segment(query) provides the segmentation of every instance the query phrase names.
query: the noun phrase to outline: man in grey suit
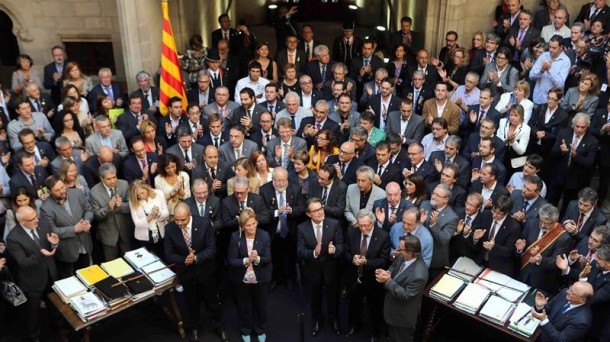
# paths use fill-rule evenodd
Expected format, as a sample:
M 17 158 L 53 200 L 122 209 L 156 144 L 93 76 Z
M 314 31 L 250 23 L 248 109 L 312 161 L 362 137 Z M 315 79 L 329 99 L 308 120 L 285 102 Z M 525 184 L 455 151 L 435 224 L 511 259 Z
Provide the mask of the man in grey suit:
M 288 118 L 284 117 L 279 119 L 277 123 L 279 137 L 277 137 L 268 142 L 267 151 L 266 151 L 270 166 L 274 167 L 277 166 L 281 166 L 287 168 L 291 161 L 291 157 L 296 152 L 302 150 L 307 151 L 307 142 L 302 138 L 292 135 L 293 130 L 292 121 Z
M 101 146 L 105 145 L 111 147 L 114 153 L 118 153 L 121 158 L 125 158 L 129 153 L 123 134 L 120 130 L 112 129 L 110 119 L 104 115 L 98 115 L 95 119 L 95 124 L 97 128 L 97 133 L 92 134 L 86 139 L 85 144 L 86 151 L 91 155 L 96 154 Z
M 202 160 L 204 147 L 198 144 L 193 144 L 193 137 L 190 133 L 187 127 L 179 127 L 176 132 L 178 143 L 168 148 L 167 153 L 174 155 L 180 160 L 184 171 L 190 174 L 192 169 Z
M 526 176 L 522 190 L 513 190 L 510 197 L 513 204 L 512 217 L 523 225 L 527 222 L 532 221 L 536 222 L 539 218 L 538 215 L 538 211 L 541 206 L 548 203 L 541 195 L 542 185 L 542 181 L 540 177 L 536 175 L 532 175 L 530 176 Z
M 410 342 L 414 340 L 414 332 L 421 305 L 423 292 L 429 276 L 427 268 L 421 256 L 421 245 L 419 239 L 413 235 L 408 235 L 400 238 L 399 255 L 389 270 L 377 269 L 375 275 L 378 282 L 383 284 L 386 291 L 384 302 L 384 318 L 388 326 L 391 342 Z
M 115 166 L 110 163 L 105 163 L 100 166 L 99 171 L 101 181 L 91 189 L 91 205 L 94 215 L 97 232 L 97 239 L 102 243 L 105 260 L 108 261 L 116 259 L 132 248 L 130 242 L 134 233 L 134 228 L 130 213 L 128 190 L 129 186 L 128 182 L 117 178 L 117 171 Z
M 356 215 L 358 211 L 365 208 L 372 212 L 373 205 L 375 201 L 386 197 L 385 191 L 373 184 L 373 181 L 375 177 L 375 172 L 371 167 L 364 165 L 358 168 L 356 172 L 356 184 L 349 185 L 346 194 L 346 198 L 345 217 L 350 225 L 356 228 L 357 222 Z
M 89 203 L 85 196 L 83 191 L 73 188 L 67 189 L 63 181 L 56 176 L 52 175 L 46 179 L 45 184 L 50 193 L 50 197 L 45 200 L 41 207 L 41 214 L 48 222 L 52 231 L 60 237 L 61 243 L 58 248 L 55 256 L 60 280 L 73 275 L 75 270 L 91 265 L 92 240 L 90 235 L 91 223 L 94 216 Z
M 449 243 L 455 232 L 459 218 L 448 204 L 451 195 L 451 191 L 447 185 L 439 183 L 432 193 L 430 203 L 432 209 L 429 213 L 429 229 L 434 239 L 433 251 L 434 251 L 430 266 L 430 276 L 435 277 L 438 273 L 442 271 L 445 266 L 449 266 Z
M 246 131 L 244 127 L 240 125 L 235 125 L 231 127 L 229 135 L 229 142 L 222 144 L 219 149 L 221 160 L 233 165 L 238 158 L 245 157 L 250 158 L 254 151 L 258 150 L 258 146 L 255 142 L 245 139 Z
M 339 131 L 339 135 L 338 139 L 339 145 L 348 140 L 352 129 L 360 124 L 360 113 L 353 109 L 352 103 L 353 102 L 349 94 L 345 93 L 340 94 L 336 99 L 337 105 L 337 109 L 330 111 L 328 118 L 340 124 Z
M 411 100 L 405 98 L 400 104 L 400 115 L 395 115 L 393 111 L 388 115 L 387 126 L 386 128 L 388 132 L 392 132 L 400 134 L 403 146 L 406 148 L 412 143 L 421 141 L 424 135 L 425 124 L 422 116 L 418 115 L 413 115 L 413 104 Z
M 219 114 L 223 120 L 223 132 L 227 131 L 230 125 L 229 122 L 231 118 L 231 114 L 234 109 L 239 108 L 239 104 L 233 101 L 229 100 L 230 93 L 229 89 L 225 86 L 220 86 L 215 89 L 214 96 L 214 102 L 208 104 L 203 110 L 202 117 L 201 116 L 202 121 L 206 122 L 210 115 L 213 113 Z
M 57 152 L 57 156 L 52 160 L 50 164 L 52 173 L 57 175 L 59 171 L 60 163 L 65 159 L 70 159 L 76 162 L 79 173 L 80 174 L 83 172 L 81 170 L 83 162 L 90 156 L 86 152 L 79 149 L 74 149 L 69 139 L 63 136 L 59 136 L 55 141 L 55 147 Z

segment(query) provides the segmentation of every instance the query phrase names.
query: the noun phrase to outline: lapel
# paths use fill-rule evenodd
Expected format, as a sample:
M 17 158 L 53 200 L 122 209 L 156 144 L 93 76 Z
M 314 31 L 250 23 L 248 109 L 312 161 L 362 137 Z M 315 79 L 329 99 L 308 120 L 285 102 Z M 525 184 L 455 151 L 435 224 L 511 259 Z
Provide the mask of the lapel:
M 376 245 L 378 238 L 377 230 L 378 228 L 373 227 L 371 236 L 369 238 L 370 240 L 368 245 L 367 250 L 365 257 L 368 259 L 371 255 L 373 250 L 377 249 L 376 248 Z

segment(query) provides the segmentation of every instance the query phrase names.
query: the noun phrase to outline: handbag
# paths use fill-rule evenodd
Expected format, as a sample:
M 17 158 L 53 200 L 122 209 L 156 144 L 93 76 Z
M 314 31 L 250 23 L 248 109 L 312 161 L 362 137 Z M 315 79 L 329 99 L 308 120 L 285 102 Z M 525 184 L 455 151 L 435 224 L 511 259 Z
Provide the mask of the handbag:
M 15 307 L 27 302 L 27 298 L 21 289 L 12 281 L 12 277 L 10 272 L 7 267 L 6 271 L 8 275 L 7 280 L 0 282 L 0 293 L 4 299 L 9 303 Z

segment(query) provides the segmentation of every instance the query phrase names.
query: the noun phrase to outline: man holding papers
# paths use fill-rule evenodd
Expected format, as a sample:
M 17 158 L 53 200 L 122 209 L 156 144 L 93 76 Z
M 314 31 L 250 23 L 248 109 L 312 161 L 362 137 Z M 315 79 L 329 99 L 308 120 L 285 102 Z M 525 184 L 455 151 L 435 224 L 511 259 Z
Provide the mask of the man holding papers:
M 541 342 L 572 341 L 579 341 L 584 338 L 591 325 L 592 317 L 589 301 L 593 295 L 593 288 L 587 281 L 578 281 L 568 288 L 563 290 L 549 302 L 547 298 L 540 292 L 537 293 L 535 300 L 535 308 L 532 308 L 532 315 L 541 321 L 540 325 L 542 330 L 541 338 Z

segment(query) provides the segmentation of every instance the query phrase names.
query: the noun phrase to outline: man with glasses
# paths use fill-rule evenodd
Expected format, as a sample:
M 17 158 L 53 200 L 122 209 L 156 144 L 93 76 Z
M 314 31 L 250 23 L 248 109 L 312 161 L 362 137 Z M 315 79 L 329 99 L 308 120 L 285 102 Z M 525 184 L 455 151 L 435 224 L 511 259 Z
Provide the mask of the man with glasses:
M 534 221 L 538 220 L 538 211 L 541 206 L 548 203 L 545 198 L 541 194 L 543 183 L 540 177 L 535 174 L 525 177 L 521 190 L 513 190 L 510 196 L 513 202 L 512 217 L 522 224 L 522 225 L 530 221 Z
M 334 155 L 329 156 L 325 164 L 331 165 L 334 167 L 338 178 L 339 179 L 348 186 L 356 182 L 356 171 L 364 164 L 356 157 L 356 148 L 354 140 L 344 142 L 340 147 L 340 152 L 338 156 Z
M 456 175 L 458 184 L 465 189 L 467 188 L 470 181 L 470 164 L 464 157 L 459 154 L 462 146 L 462 141 L 457 135 L 450 135 L 445 141 L 443 151 L 435 151 L 431 153 L 428 160 L 434 167 L 437 173 L 441 173 L 444 166 L 450 163 L 456 164 L 458 171 Z
M 300 94 L 298 93 L 299 96 L 300 106 L 310 111 L 318 100 L 323 99 L 323 91 L 313 87 L 314 85 L 312 78 L 307 74 L 303 74 L 299 79 Z
M 484 75 L 483 71 L 486 65 L 490 63 L 495 61 L 496 53 L 497 49 L 500 45 L 501 41 L 500 37 L 493 33 L 488 33 L 485 38 L 485 49 L 475 49 L 473 56 L 470 61 L 469 67 L 470 71 L 472 71 L 480 75 Z
M 400 241 L 405 236 L 411 235 L 416 237 L 420 240 L 421 246 L 421 255 L 427 268 L 429 267 L 432 259 L 433 251 L 433 238 L 428 228 L 423 225 L 420 220 L 422 213 L 417 207 L 411 206 L 403 211 L 401 221 L 393 224 L 389 232 L 391 244 L 392 257 L 394 258 L 400 254 Z
M 324 209 L 326 216 L 333 218 L 343 223 L 345 219 L 344 215 L 346 203 L 346 196 L 347 186 L 342 180 L 337 177 L 337 171 L 334 165 L 328 163 L 321 166 L 317 175 L 317 181 L 309 184 L 309 197 L 313 197 L 320 198 L 324 206 Z
M 544 204 L 539 211 L 539 220 L 527 222 L 522 232 L 520 237 L 515 244 L 516 254 L 520 258 L 519 267 L 519 279 L 524 282 L 533 287 L 544 291 L 550 295 L 554 295 L 559 292 L 562 285 L 561 279 L 562 273 L 555 265 L 556 259 L 559 255 L 569 254 L 572 243 L 572 239 L 559 222 L 559 210 L 551 204 Z
M 122 178 L 130 184 L 134 181 L 139 179 L 150 185 L 154 184 L 154 178 L 157 174 L 158 156 L 155 152 L 147 152 L 142 137 L 138 135 L 134 137 L 130 140 L 130 148 L 131 154 L 126 158 L 124 162 Z
M 339 307 L 339 266 L 344 247 L 343 238 L 339 221 L 325 216 L 324 206 L 319 198 L 310 198 L 307 202 L 307 215 L 309 219 L 298 225 L 297 240 L 297 249 L 298 259 L 302 262 L 304 274 L 311 287 L 311 300 L 310 304 L 312 315 L 312 335 L 317 336 L 320 332 L 322 321 L 322 300 L 323 292 L 326 292 L 327 311 L 327 319 L 331 322 L 331 326 L 336 336 L 341 334 L 338 311 Z
M 233 110 L 240 107 L 240 105 L 233 101 L 229 100 L 230 90 L 225 86 L 220 86 L 214 89 L 214 102 L 210 103 L 203 109 L 202 120 L 207 120 L 213 114 L 219 115 L 222 120 L 222 128 L 223 132 L 228 132 L 229 126 L 230 126 L 229 122 L 231 119 L 231 114 Z
M 458 33 L 454 31 L 447 31 L 445 38 L 445 46 L 442 47 L 438 58 L 442 63 L 444 67 L 449 63 L 451 64 L 449 56 L 452 50 L 459 47 L 458 42 Z
M 187 105 L 187 116 L 188 120 L 180 124 L 178 128 L 184 127 L 191 135 L 194 142 L 202 138 L 204 133 L 204 123 L 201 118 L 201 110 L 199 106 L 196 102 L 192 102 Z
M 372 213 L 375 215 L 376 221 L 375 225 L 380 228 L 389 233 L 394 224 L 402 221 L 403 213 L 405 209 L 414 206 L 405 199 L 401 197 L 401 190 L 399 182 L 390 182 L 385 186 L 386 198 L 375 201 L 373 205 Z
M 448 204 L 451 197 L 451 191 L 447 185 L 439 184 L 432 192 L 430 203 L 430 208 L 426 210 L 427 212 L 426 222 L 429 228 L 431 234 L 434 239 L 433 253 L 430 265 L 430 272 L 431 276 L 435 276 L 443 271 L 444 267 L 449 266 L 449 244 L 451 239 L 455 233 L 459 218 Z
M 450 263 L 454 263 L 458 258 L 464 256 L 474 260 L 479 252 L 474 247 L 472 243 L 471 234 L 474 229 L 481 226 L 481 221 L 482 217 L 481 212 L 481 208 L 483 201 L 481 194 L 474 192 L 467 195 L 462 213 L 456 213 L 460 219 L 456 227 L 456 231 L 450 241 Z
M 70 159 L 76 162 L 79 173 L 81 173 L 82 164 L 88 159 L 89 155 L 85 151 L 78 149 L 74 149 L 72 146 L 72 142 L 67 138 L 63 136 L 59 136 L 55 141 L 55 148 L 57 152 L 57 156 L 50 163 L 51 170 L 53 174 L 58 174 L 60 165 L 62 161 L 66 159 Z
M 200 71 L 197 80 L 197 87 L 189 90 L 187 94 L 187 99 L 188 103 L 194 103 L 198 104 L 199 108 L 203 111 L 206 106 L 210 103 L 214 101 L 214 88 L 210 87 L 211 83 L 210 76 L 208 71 Z
M 353 128 L 359 125 L 360 113 L 356 111 L 357 104 L 353 101 L 348 93 L 343 93 L 337 96 L 336 102 L 337 106 L 336 111 L 330 110 L 329 118 L 339 124 L 339 131 L 338 142 L 342 143 L 348 140 L 352 129 Z M 328 103 L 332 103 L 332 99 L 331 101 Z
M 329 48 L 325 45 L 320 44 L 314 48 L 314 53 L 318 60 L 313 60 L 307 64 L 305 74 L 310 76 L 313 83 L 314 88 L 320 91 L 324 91 L 324 81 L 332 79 L 332 67 L 333 63 L 331 59 Z
M 379 68 L 374 75 L 374 79 L 367 82 L 363 84 L 362 94 L 359 101 L 359 109 L 362 110 L 366 109 L 370 105 L 370 101 L 373 95 L 381 93 L 381 83 L 384 79 L 388 78 L 388 71 L 384 68 Z
M 483 73 L 481 76 L 480 86 L 483 88 L 488 86 L 494 94 L 509 92 L 513 91 L 517 82 L 519 79 L 519 73 L 518 69 L 510 64 L 511 56 L 511 52 L 509 48 L 505 46 L 499 48 L 496 54 L 495 61 L 490 63 L 485 66 Z
M 300 77 L 304 72 L 308 61 L 306 54 L 302 51 L 297 49 L 298 43 L 299 45 L 299 40 L 296 35 L 292 33 L 288 33 L 285 42 L 286 48 L 279 51 L 276 58 L 278 70 L 283 71 L 287 64 L 294 64 L 297 72 L 297 76 Z M 283 72 L 280 72 L 280 77 L 283 77 Z
M 293 135 L 297 135 L 297 130 L 300 128 L 302 120 L 307 117 L 311 117 L 313 115 L 310 107 L 306 108 L 298 104 L 301 98 L 296 92 L 289 91 L 285 96 L 284 100 L 286 108 L 276 114 L 275 121 L 276 128 L 280 119 L 285 118 L 289 119 L 292 123 Z M 305 74 L 302 78 L 306 76 Z
M 406 178 L 410 175 L 415 173 L 421 175 L 424 179 L 424 183 L 430 183 L 437 179 L 438 175 L 433 165 L 429 162 L 425 160 L 424 155 L 424 150 L 423 146 L 419 143 L 414 143 L 408 146 L 407 152 L 409 161 L 410 162 L 405 164 L 405 168 L 403 168 L 402 175 Z
M 352 130 L 351 136 L 351 140 L 355 145 L 355 149 L 356 157 L 364 164 L 369 164 L 375 157 L 375 149 L 368 141 L 369 137 L 369 133 L 361 124 Z M 372 120 L 366 120 L 372 130 L 373 127 Z M 373 116 L 369 114 L 369 119 L 373 118 Z M 363 121 L 361 116 L 360 123 L 364 122 Z
M 410 83 L 405 80 L 403 84 L 407 83 L 404 89 L 404 93 L 398 95 L 405 99 L 411 102 L 413 107 L 413 111 L 421 117 L 424 102 L 434 96 L 434 92 L 430 85 L 426 80 L 426 75 L 422 70 L 417 70 L 413 72 L 412 78 Z
M 328 102 L 325 100 L 320 100 L 314 105 L 313 112 L 313 116 L 302 118 L 299 128 L 296 135 L 305 139 L 309 147 L 316 144 L 316 138 L 319 132 L 323 130 L 329 130 L 337 137 L 339 134 L 339 127 L 338 123 L 328 118 L 329 111 Z
M 450 100 L 457 105 L 460 109 L 460 124 L 467 120 L 468 111 L 470 107 L 480 104 L 479 103 L 480 94 L 481 90 L 477 86 L 479 82 L 479 74 L 475 72 L 471 71 L 465 76 L 465 85 L 460 85 L 456 88 L 451 97 Z
M 266 154 L 271 166 L 277 165 L 286 168 L 292 163 L 291 158 L 296 151 L 307 150 L 307 142 L 303 139 L 293 134 L 294 130 L 291 120 L 286 117 L 281 117 L 276 122 L 278 133 L 279 136 L 271 140 L 267 144 Z

